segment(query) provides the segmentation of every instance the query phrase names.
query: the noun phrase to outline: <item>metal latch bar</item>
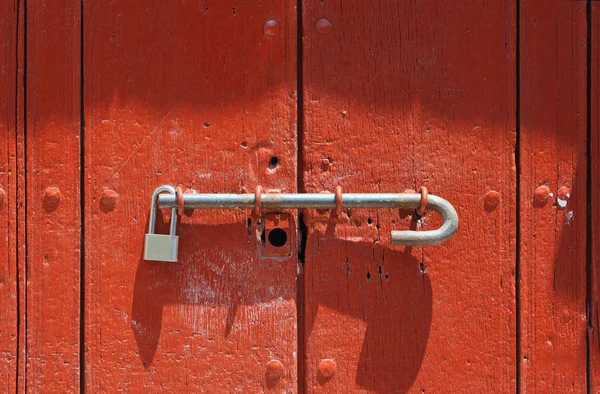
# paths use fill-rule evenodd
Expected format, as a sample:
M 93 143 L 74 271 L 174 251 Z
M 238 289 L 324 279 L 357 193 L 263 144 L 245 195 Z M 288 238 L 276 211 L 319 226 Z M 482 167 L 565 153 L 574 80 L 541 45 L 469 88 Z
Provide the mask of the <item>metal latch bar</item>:
M 336 194 L 314 193 L 291 194 L 265 193 L 259 194 L 260 206 L 264 210 L 313 208 L 322 209 L 333 209 L 340 206 L 347 208 L 383 208 L 416 209 L 421 205 L 422 195 L 417 193 L 344 193 L 342 198 Z M 391 232 L 391 245 L 406 246 L 429 245 L 439 244 L 451 238 L 458 228 L 458 215 L 453 206 L 443 198 L 429 194 L 428 196 L 426 208 L 438 212 L 443 220 L 442 226 L 435 230 L 418 231 L 404 230 Z M 183 205 L 185 209 L 200 209 L 255 208 L 257 194 L 183 194 Z M 160 194 L 158 200 L 159 208 L 178 208 L 178 196 L 171 194 Z

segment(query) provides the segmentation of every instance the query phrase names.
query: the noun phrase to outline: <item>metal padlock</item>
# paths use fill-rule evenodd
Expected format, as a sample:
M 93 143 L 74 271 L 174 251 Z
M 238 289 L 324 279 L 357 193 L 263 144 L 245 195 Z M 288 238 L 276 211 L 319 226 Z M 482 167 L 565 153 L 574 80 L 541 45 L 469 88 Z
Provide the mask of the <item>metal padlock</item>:
M 158 196 L 162 191 L 167 191 L 176 196 L 176 190 L 172 186 L 164 185 L 157 188 L 154 192 L 152 196 L 151 208 L 150 212 L 148 233 L 145 237 L 144 260 L 156 261 L 177 262 L 178 246 L 178 236 L 176 235 L 177 215 L 177 208 L 172 208 L 172 212 L 170 222 L 170 234 L 155 234 L 155 224 L 158 202 Z

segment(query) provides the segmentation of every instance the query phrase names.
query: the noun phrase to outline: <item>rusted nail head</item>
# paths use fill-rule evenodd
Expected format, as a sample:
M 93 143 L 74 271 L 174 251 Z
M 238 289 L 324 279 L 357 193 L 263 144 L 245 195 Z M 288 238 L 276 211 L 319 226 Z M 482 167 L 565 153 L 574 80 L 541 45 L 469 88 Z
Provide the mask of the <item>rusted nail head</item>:
M 322 359 L 318 366 L 318 370 L 321 375 L 325 378 L 327 379 L 331 378 L 334 374 L 337 366 L 335 362 L 331 359 Z
M 330 164 L 330 160 L 327 158 L 323 158 L 322 161 L 322 165 L 327 166 L 331 165 Z

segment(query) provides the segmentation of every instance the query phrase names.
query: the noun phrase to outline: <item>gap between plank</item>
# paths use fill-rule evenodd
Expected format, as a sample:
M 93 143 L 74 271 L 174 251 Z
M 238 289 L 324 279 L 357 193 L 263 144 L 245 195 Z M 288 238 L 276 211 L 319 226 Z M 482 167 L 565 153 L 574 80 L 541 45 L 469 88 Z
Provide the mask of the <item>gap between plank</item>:
M 304 223 L 304 216 L 300 208 L 297 215 L 297 221 L 298 221 L 296 238 L 300 241 L 298 245 L 298 254 L 297 258 L 298 272 L 296 283 L 297 292 L 296 296 L 297 322 L 297 385 L 298 393 L 305 393 L 305 336 L 304 327 L 305 323 L 304 308 L 305 297 L 304 274 L 304 266 L 307 229 Z M 304 165 L 303 161 L 304 137 L 304 118 L 303 105 L 304 95 L 303 72 L 303 5 L 302 0 L 297 0 L 296 7 L 297 39 L 296 43 L 297 99 L 297 152 L 296 160 L 297 172 L 296 176 L 297 180 L 297 192 L 300 193 L 304 192 Z
M 22 337 L 21 339 L 21 307 L 20 262 L 20 231 L 26 228 L 25 222 L 21 230 L 19 226 L 20 220 L 19 206 L 18 202 L 20 181 L 19 174 L 21 174 L 18 143 L 19 145 L 19 132 L 20 128 L 19 115 L 19 72 L 18 70 L 20 62 L 19 55 L 20 55 L 19 40 L 20 29 L 22 28 L 24 33 L 23 47 L 24 57 L 26 52 L 26 12 L 25 14 L 26 6 L 19 0 L 16 3 L 16 39 L 15 62 L 16 67 L 15 72 L 15 142 L 16 168 L 15 182 L 16 190 L 15 195 L 16 201 L 14 215 L 15 213 L 15 241 L 16 249 L 15 253 L 16 273 L 16 355 L 15 393 L 19 394 L 19 368 L 21 361 L 20 353 Z M 23 131 L 25 128 L 26 82 L 26 63 L 25 58 L 21 60 L 24 62 L 23 88 L 24 94 L 23 103 L 24 107 L 23 116 Z M 21 12 L 21 6 L 24 14 L 23 28 L 20 26 Z M 24 155 L 24 164 L 26 163 L 26 159 Z M 25 200 L 25 213 L 26 211 L 26 198 Z M 26 177 L 26 171 L 24 171 L 25 176 Z
M 80 222 L 81 220 L 80 229 L 80 331 L 79 346 L 80 356 L 79 374 L 80 380 L 79 384 L 81 393 L 85 393 L 85 145 L 85 138 L 84 132 L 85 128 L 84 105 L 84 0 L 80 0 Z
M 591 364 L 591 345 L 590 332 L 593 327 L 591 312 L 593 289 L 592 277 L 593 269 L 591 261 L 592 257 L 592 213 L 591 208 L 592 186 L 592 157 L 591 153 L 592 119 L 592 73 L 591 69 L 592 65 L 592 13 L 591 0 L 586 0 L 586 12 L 587 32 L 586 43 L 587 47 L 586 62 L 586 107 L 587 111 L 586 116 L 586 154 L 587 158 L 586 189 L 586 287 L 586 304 L 585 306 L 587 322 L 586 339 L 586 385 L 588 393 L 592 393 Z
M 521 157 L 520 153 L 521 143 L 520 139 L 521 135 L 521 130 L 520 123 L 521 119 L 520 112 L 520 63 L 520 10 L 521 0 L 516 0 L 516 44 L 515 48 L 516 52 L 516 104 L 515 106 L 516 128 L 515 159 L 516 169 L 516 232 L 515 289 L 516 315 L 516 393 L 521 393 L 521 303 L 520 296 L 521 288 L 520 284 L 521 274 L 521 255 L 520 251 L 521 243 L 521 202 L 520 198 L 521 192 Z

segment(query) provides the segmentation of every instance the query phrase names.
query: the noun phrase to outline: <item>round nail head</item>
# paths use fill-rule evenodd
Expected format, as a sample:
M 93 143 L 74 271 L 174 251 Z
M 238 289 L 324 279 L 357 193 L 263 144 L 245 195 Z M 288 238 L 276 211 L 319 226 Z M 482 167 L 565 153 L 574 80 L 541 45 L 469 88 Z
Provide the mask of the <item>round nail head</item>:
M 568 200 L 570 197 L 571 192 L 569 188 L 567 187 L 563 187 L 559 188 L 557 193 L 557 197 L 562 200 Z
M 571 195 L 571 190 L 567 187 L 562 187 L 558 189 L 556 203 L 559 208 L 564 208 L 568 205 L 568 201 Z
M 117 192 L 111 189 L 104 189 L 104 190 L 101 197 L 101 204 L 108 208 L 111 208 L 115 206 L 117 202 L 119 195 Z
M 266 21 L 263 27 L 263 33 L 267 35 L 272 36 L 276 35 L 279 29 L 279 25 L 277 21 L 273 19 L 269 19 L 271 20 Z
M 283 374 L 283 367 L 282 363 L 278 360 L 273 359 L 268 362 L 267 367 L 267 378 L 271 380 L 276 380 L 280 379 Z
M 497 207 L 500 201 L 500 193 L 494 190 L 492 190 L 487 193 L 485 197 L 485 202 L 488 207 L 492 208 Z
M 544 185 L 537 187 L 534 192 L 534 196 L 536 201 L 542 203 L 547 201 L 550 195 L 550 191 L 548 187 Z
M 325 18 L 324 18 L 317 20 L 316 26 L 317 30 L 321 33 L 323 33 L 328 32 L 331 28 L 331 22 Z
M 44 202 L 48 204 L 56 204 L 60 201 L 61 195 L 60 190 L 56 187 L 53 186 L 46 188 L 44 195 Z
M 319 374 L 323 376 L 324 378 L 329 379 L 334 375 L 337 366 L 334 360 L 328 359 L 324 359 L 319 363 L 318 368 Z

